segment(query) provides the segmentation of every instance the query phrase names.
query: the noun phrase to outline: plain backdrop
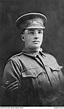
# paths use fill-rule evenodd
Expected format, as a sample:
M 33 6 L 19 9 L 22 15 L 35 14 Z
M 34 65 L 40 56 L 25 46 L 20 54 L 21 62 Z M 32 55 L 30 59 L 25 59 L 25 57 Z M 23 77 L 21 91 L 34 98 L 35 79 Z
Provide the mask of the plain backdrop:
M 21 52 L 22 48 L 23 48 L 24 44 L 21 39 L 20 36 L 21 31 L 16 28 L 15 23 L 16 19 L 21 15 L 28 12 L 39 12 L 45 14 L 47 17 L 48 21 L 46 25 L 46 29 L 44 31 L 44 40 L 42 45 L 43 51 L 44 51 L 51 54 L 56 57 L 57 60 L 59 64 L 60 65 L 64 66 L 64 0 L 0 0 L 0 85 L 1 87 L 2 79 L 3 72 L 6 62 L 7 64 L 7 60 L 13 55 L 17 53 Z M 2 95 L 2 91 L 0 88 L 0 96 Z M 64 74 L 64 67 L 62 70 Z M 1 96 L 0 99 L 1 101 Z

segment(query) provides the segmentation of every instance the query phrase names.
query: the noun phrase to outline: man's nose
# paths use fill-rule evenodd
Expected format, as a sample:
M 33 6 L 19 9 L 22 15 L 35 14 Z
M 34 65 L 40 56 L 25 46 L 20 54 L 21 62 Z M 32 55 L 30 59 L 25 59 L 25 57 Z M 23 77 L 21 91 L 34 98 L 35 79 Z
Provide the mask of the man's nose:
M 39 32 L 35 31 L 35 38 L 38 38 L 38 33 Z

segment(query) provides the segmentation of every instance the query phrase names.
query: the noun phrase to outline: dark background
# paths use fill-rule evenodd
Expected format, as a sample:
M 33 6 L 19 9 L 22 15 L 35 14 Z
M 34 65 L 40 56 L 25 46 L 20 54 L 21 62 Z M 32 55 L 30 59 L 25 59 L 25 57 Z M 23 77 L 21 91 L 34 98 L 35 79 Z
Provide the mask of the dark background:
M 46 52 L 50 53 L 55 56 L 59 64 L 64 66 L 64 0 L 0 0 L 0 86 L 1 86 L 3 71 L 5 65 L 8 59 L 13 55 L 17 53 L 21 52 L 23 46 L 23 42 L 21 41 L 20 34 L 20 30 L 18 30 L 15 26 L 15 20 L 21 15 L 28 12 L 40 12 L 46 15 L 48 19 L 47 26 L 46 24 L 46 29 L 44 31 L 44 41 L 42 45 L 43 50 Z M 0 95 L 2 95 L 2 90 L 0 90 Z M 64 67 L 62 70 L 64 74 Z M 1 100 L 1 96 L 0 98 Z

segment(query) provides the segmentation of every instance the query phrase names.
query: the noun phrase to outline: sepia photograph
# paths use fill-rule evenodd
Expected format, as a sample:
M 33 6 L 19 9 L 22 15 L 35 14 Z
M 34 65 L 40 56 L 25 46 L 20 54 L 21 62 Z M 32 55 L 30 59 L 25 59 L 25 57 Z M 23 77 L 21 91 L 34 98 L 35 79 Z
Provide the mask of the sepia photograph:
M 53 107 L 64 106 L 64 0 L 0 0 L 0 107 L 4 106 L 5 107 L 11 107 L 11 106 L 15 107 L 19 106 L 20 107 Z

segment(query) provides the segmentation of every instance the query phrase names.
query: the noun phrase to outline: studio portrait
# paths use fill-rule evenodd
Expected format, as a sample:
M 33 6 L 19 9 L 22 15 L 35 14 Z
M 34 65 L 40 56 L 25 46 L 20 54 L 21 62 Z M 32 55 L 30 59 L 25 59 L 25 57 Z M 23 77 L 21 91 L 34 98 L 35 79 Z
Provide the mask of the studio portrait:
M 18 106 L 31 107 L 58 106 L 64 106 L 64 1 L 62 0 L 5 0 L 0 0 L 0 106 Z

